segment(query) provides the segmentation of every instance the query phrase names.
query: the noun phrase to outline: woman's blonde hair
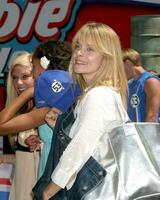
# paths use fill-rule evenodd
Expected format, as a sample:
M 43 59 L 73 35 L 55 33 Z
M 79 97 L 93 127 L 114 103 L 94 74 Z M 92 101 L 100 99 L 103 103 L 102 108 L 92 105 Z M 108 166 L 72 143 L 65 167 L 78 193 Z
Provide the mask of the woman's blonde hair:
M 141 66 L 142 62 L 141 64 L 141 58 L 140 53 L 135 50 L 131 48 L 125 48 L 127 49 L 123 49 L 122 53 L 123 61 L 126 61 L 127 59 L 131 61 L 135 66 Z
M 14 59 L 12 61 L 11 66 L 10 64 L 8 75 L 6 88 L 7 92 L 6 90 L 7 95 L 6 102 L 6 106 L 8 106 L 18 95 L 14 87 L 12 74 L 14 69 L 17 65 L 19 65 L 23 67 L 25 66 L 26 67 L 32 72 L 33 70 L 33 66 L 31 60 L 32 60 L 31 57 L 32 59 L 32 54 L 31 54 L 27 52 L 22 52 L 24 53 L 18 53 Z M 9 141 L 12 148 L 14 148 L 14 147 L 16 140 L 16 135 L 8 135 Z
M 32 73 L 33 69 L 33 66 L 31 60 L 32 60 L 31 57 L 32 59 L 32 54 L 27 52 L 22 52 L 24 53 L 18 53 L 14 59 L 12 61 L 10 67 L 9 65 L 9 70 L 8 75 L 6 87 L 7 93 L 6 106 L 8 106 L 18 95 L 14 87 L 13 82 L 12 73 L 14 68 L 18 65 L 22 66 L 23 68 L 24 66 L 27 67 Z
M 87 24 L 83 25 L 73 38 L 72 47 L 74 52 L 75 49 L 78 42 L 84 42 L 92 46 L 97 50 L 95 51 L 102 53 L 103 57 L 102 63 L 99 71 L 92 81 L 89 87 L 90 89 L 96 86 L 104 85 L 107 86 L 115 88 L 119 91 L 122 99 L 122 101 L 126 109 L 126 102 L 128 87 L 127 80 L 125 72 L 122 58 L 122 54 L 120 41 L 118 36 L 112 28 L 102 23 L 92 22 L 88 22 Z M 72 56 L 71 61 L 69 66 L 69 70 L 73 77 L 74 76 L 75 76 L 79 83 L 81 87 L 82 91 L 84 91 L 85 87 L 85 83 L 83 79 L 82 75 L 77 75 L 74 73 L 73 62 L 73 58 Z

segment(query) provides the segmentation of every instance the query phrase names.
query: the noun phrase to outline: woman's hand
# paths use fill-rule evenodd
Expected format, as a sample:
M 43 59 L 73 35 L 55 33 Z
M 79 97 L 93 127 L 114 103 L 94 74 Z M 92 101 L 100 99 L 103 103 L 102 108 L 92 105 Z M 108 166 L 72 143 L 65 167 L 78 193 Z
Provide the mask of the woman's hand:
M 54 108 L 50 109 L 50 111 L 46 114 L 45 119 L 45 120 L 50 127 L 54 128 L 54 127 L 56 123 L 56 121 L 58 117 L 58 115 L 62 114 L 60 110 L 56 108 Z
M 41 148 L 40 147 L 42 142 L 39 137 L 40 136 L 35 135 L 31 135 L 25 139 L 24 143 L 28 146 L 29 146 L 30 150 L 31 151 L 40 150 Z
M 43 192 L 42 195 L 42 200 L 48 200 L 58 192 L 61 188 L 53 182 L 51 181 L 46 187 Z

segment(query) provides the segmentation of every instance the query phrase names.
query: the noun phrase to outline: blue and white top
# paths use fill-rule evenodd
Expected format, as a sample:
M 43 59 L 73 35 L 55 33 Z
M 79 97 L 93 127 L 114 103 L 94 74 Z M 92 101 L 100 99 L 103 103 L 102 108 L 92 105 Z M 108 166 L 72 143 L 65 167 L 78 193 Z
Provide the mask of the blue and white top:
M 153 74 L 150 73 L 146 71 L 145 72 L 141 74 L 137 80 L 133 79 L 132 78 L 129 82 L 129 91 L 128 108 L 128 114 L 131 120 L 135 122 L 143 122 L 145 121 L 146 111 L 146 94 L 144 88 L 144 86 L 146 82 L 149 78 L 155 78 L 159 79 L 158 77 Z

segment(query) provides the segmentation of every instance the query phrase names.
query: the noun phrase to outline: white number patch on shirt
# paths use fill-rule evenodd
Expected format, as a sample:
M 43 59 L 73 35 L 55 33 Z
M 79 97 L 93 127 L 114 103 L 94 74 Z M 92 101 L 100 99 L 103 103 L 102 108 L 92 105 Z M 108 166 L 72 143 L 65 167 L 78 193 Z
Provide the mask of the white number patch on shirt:
M 136 95 L 138 94 L 133 94 L 130 100 L 130 102 L 133 108 L 135 108 L 139 106 L 140 101 L 138 96 Z

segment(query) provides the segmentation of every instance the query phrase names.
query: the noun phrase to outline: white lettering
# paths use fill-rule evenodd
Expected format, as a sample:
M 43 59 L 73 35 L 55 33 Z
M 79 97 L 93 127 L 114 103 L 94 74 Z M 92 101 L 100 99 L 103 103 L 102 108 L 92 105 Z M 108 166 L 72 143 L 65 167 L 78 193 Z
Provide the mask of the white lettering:
M 63 21 L 67 15 L 68 9 L 70 2 L 70 0 L 53 0 L 55 1 L 50 1 L 46 2 L 42 8 L 36 24 L 35 29 L 36 34 L 40 36 L 41 37 L 49 37 L 54 35 L 58 32 L 58 28 L 56 27 L 56 23 L 58 23 L 63 22 Z
M 0 67 L 0 77 L 3 77 L 4 76 L 3 72 L 4 74 L 4 70 L 8 59 L 9 53 L 10 55 L 11 48 L 2 48 L 0 52 L 0 64 L 1 62 Z
M 20 8 L 14 3 L 8 3 L 5 1 L 4 0 L 2 4 L 1 2 L 0 9 L 0 38 L 9 36 L 14 33 L 15 29 L 16 28 L 19 21 L 20 15 Z
M 36 18 L 37 12 L 39 8 L 40 2 L 36 3 L 29 3 L 26 8 L 23 16 L 21 20 L 17 34 L 18 34 L 18 39 L 22 41 L 24 41 L 31 37 L 33 34 L 34 28 L 33 30 L 34 25 L 33 27 L 34 19 Z
M 72 10 L 72 6 L 74 5 L 75 0 L 52 0 L 48 1 L 28 2 L 23 12 L 20 7 L 17 3 L 13 3 L 10 1 L 6 2 L 5 0 L 1 0 L 0 11 L 0 41 L 3 42 L 7 41 L 15 37 L 21 42 L 28 42 L 33 36 L 35 32 L 35 34 L 39 40 L 44 40 L 50 38 L 54 36 L 59 37 L 60 28 L 65 26 L 70 18 Z

